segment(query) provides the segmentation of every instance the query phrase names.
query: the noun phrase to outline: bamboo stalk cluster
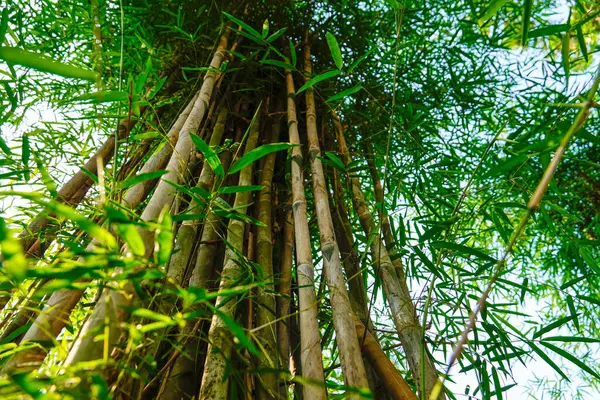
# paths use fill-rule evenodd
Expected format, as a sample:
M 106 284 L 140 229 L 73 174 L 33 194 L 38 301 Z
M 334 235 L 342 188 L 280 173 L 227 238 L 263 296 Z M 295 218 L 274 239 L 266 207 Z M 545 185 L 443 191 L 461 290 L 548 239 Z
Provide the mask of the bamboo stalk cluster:
M 296 98 L 294 71 L 285 70 L 285 83 L 280 75 L 271 95 L 258 94 L 238 99 L 217 90 L 225 78 L 219 70 L 228 56 L 229 29 L 221 37 L 201 87 L 170 128 L 164 148 L 147 158 L 137 173 L 142 174 L 167 169 L 160 179 L 141 181 L 127 191 L 119 204 L 130 210 L 142 209 L 134 228 L 120 250 L 123 259 L 135 259 L 135 273 L 158 271 L 161 278 L 139 277 L 118 263 L 104 278 L 88 277 L 78 283 L 99 283 L 97 299 L 59 365 L 66 371 L 93 364 L 92 372 L 80 369 L 82 387 L 92 387 L 94 374 L 101 374 L 115 397 L 172 399 L 285 398 L 293 392 L 305 399 L 325 399 L 333 391 L 326 380 L 320 314 L 326 299 L 331 308 L 336 350 L 348 399 L 374 395 L 378 398 L 415 399 L 418 391 L 428 396 L 439 377 L 421 338 L 421 328 L 402 270 L 385 213 L 378 214 L 385 229 L 383 239 L 362 191 L 360 180 L 344 171 L 325 169 L 321 160 L 321 143 L 333 143 L 326 134 L 331 119 L 340 153 L 347 167 L 351 161 L 339 116 L 325 112 L 309 86 L 302 99 Z M 40 343 L 13 354 L 0 370 L 5 375 L 40 369 L 85 295 L 83 286 L 51 292 L 36 316 L 24 305 L 5 328 L 4 338 L 32 323 L 15 342 Z M 348 213 L 356 214 L 371 245 L 372 271 L 382 278 L 386 298 L 416 386 L 416 392 L 405 380 L 381 348 L 371 322 L 368 293 L 363 284 L 363 268 L 356 254 L 355 237 Z M 91 183 L 77 174 L 59 191 L 59 199 L 73 206 L 80 202 Z M 49 219 L 41 215 L 20 237 L 30 256 L 43 257 L 43 252 L 30 250 Z M 236 173 L 223 173 L 280 140 L 293 145 L 289 153 L 272 151 L 252 160 Z M 91 171 L 99 156 L 107 163 L 115 145 L 112 137 L 85 166 Z M 92 252 L 103 258 L 108 250 L 95 239 L 78 262 L 84 264 Z M 304 83 L 312 76 L 311 47 L 308 39 L 304 45 Z M 197 134 L 207 139 L 209 151 L 195 148 Z M 317 296 L 316 281 L 326 283 L 327 292 L 323 298 Z M 128 134 L 133 127 L 134 121 L 120 129 L 120 138 Z M 310 241 L 318 238 L 321 250 L 315 255 Z M 352 195 L 352 212 L 346 208 L 345 194 Z M 321 138 L 317 128 L 318 117 L 324 122 Z M 107 223 L 106 227 L 120 233 L 124 230 Z M 185 216 L 182 222 L 170 220 L 174 216 Z M 203 161 L 197 167 L 192 163 L 197 156 Z M 297 112 L 301 100 L 306 112 Z M 373 178 L 377 182 L 376 168 L 372 168 Z

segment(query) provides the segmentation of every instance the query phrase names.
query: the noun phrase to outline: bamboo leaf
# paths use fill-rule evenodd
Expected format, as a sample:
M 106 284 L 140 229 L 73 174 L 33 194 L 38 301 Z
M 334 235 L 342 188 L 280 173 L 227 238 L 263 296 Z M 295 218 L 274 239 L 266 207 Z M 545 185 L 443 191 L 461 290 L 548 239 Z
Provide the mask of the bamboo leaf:
M 331 102 L 342 99 L 359 91 L 363 88 L 360 84 L 348 89 L 347 89 L 332 96 L 325 101 L 327 102 Z
M 222 165 L 218 156 L 212 148 L 198 136 L 194 134 L 190 134 L 194 143 L 200 151 L 204 156 L 206 161 L 207 161 L 217 177 L 220 179 L 223 179 L 225 175 L 224 169 Z
M 529 26 L 531 21 L 532 5 L 533 0 L 523 0 L 523 13 L 522 36 L 522 45 L 525 46 L 527 42 L 529 30 Z
M 542 37 L 548 36 L 553 34 L 557 34 L 568 31 L 571 25 L 568 24 L 555 24 L 533 30 L 528 33 L 529 38 Z
M 309 88 L 322 81 L 326 80 L 335 76 L 339 75 L 341 72 L 340 70 L 331 70 L 319 75 L 312 78 L 297 91 L 296 94 L 298 94 Z
M 118 187 L 121 189 L 126 189 L 145 181 L 155 179 L 161 177 L 169 171 L 163 170 L 156 170 L 158 171 L 153 171 L 136 175 L 128 178 L 118 183 Z
M 138 230 L 134 225 L 130 224 L 117 224 L 116 227 L 120 235 L 123 239 L 128 245 L 132 253 L 137 256 L 142 257 L 145 255 L 145 246 L 142 238 Z
M 573 318 L 574 324 L 577 330 L 580 331 L 580 327 L 578 317 L 578 315 L 571 295 L 567 295 L 566 300 L 570 313 Z
M 263 64 L 271 65 L 279 67 L 285 69 L 290 70 L 294 70 L 294 66 L 288 63 L 276 60 L 261 60 L 260 63 Z
M 333 164 L 335 168 L 340 169 L 338 170 L 346 172 L 346 168 L 344 164 L 340 158 L 335 154 L 330 152 L 325 152 L 325 155 L 330 159 Z
M 221 311 L 217 308 L 211 306 L 214 312 L 218 317 L 222 319 L 225 324 L 233 334 L 238 343 L 243 347 L 248 349 L 252 353 L 257 356 L 261 356 L 258 350 L 252 342 L 246 335 L 244 329 L 237 322 Z
M 262 35 L 257 31 L 246 23 L 226 12 L 223 12 L 223 15 L 236 24 L 240 26 L 252 36 L 257 40 L 260 42 L 262 39 Z
M 9 195 L 16 195 L 37 203 L 47 208 L 58 215 L 70 220 L 77 224 L 81 229 L 100 242 L 106 244 L 106 246 L 112 249 L 116 249 L 118 247 L 117 242 L 111 233 L 87 218 L 80 214 L 71 207 L 54 200 L 47 201 L 43 199 L 39 193 L 8 192 Z
M 480 24 L 484 24 L 486 22 L 496 14 L 508 1 L 509 0 L 492 0 L 481 17 L 479 18 L 479 22 Z
M 432 242 L 431 246 L 435 248 L 441 248 L 459 252 L 469 254 L 481 259 L 491 262 L 498 262 L 494 257 L 492 257 L 481 250 L 463 245 L 458 244 L 450 242 L 442 241 L 438 241 L 436 242 Z
M 586 43 L 585 44 L 585 39 L 582 30 L 581 26 L 577 26 L 576 29 L 578 44 L 580 48 L 583 57 L 586 62 L 589 62 L 589 60 Z
M 577 295 L 576 297 L 580 299 L 600 306 L 600 299 L 594 297 L 583 295 Z
M 172 221 L 171 217 L 169 213 L 169 207 L 166 205 L 162 212 L 162 217 L 159 231 L 157 237 L 157 263 L 159 266 L 166 265 L 170 258 L 172 250 L 173 244 L 173 240 Z
M 295 68 L 297 61 L 297 57 L 295 47 L 291 40 L 289 42 L 290 55 L 291 59 L 291 63 Z
M 560 375 L 567 381 L 570 382 L 569 378 L 567 376 L 557 364 L 538 347 L 532 342 L 527 343 L 537 355 L 541 358 Z
M 285 26 L 284 28 L 280 29 L 271 35 L 266 39 L 267 43 L 271 43 L 283 35 L 287 29 Z
M 90 101 L 94 103 L 115 102 L 123 102 L 127 101 L 129 96 L 128 92 L 124 91 L 100 91 L 96 92 L 90 93 L 75 97 L 68 101 Z
M 24 134 L 22 138 L 22 162 L 25 168 L 28 168 L 28 166 L 31 154 L 29 139 L 29 138 L 28 134 Z
M 69 65 L 57 62 L 47 57 L 39 55 L 35 53 L 14 47 L 0 47 L 0 58 L 9 64 L 14 65 L 21 65 L 21 66 L 69 78 L 81 79 L 91 81 L 95 80 L 95 73 L 92 71 Z
M 368 57 L 371 53 L 375 51 L 375 48 L 372 48 L 369 50 L 355 61 L 356 62 L 352 63 L 348 69 L 348 74 L 350 75 L 353 71 L 354 69 L 358 67 L 358 65 Z
M 551 337 L 546 337 L 542 340 L 546 342 L 551 341 L 568 342 L 583 343 L 600 343 L 600 338 L 585 337 L 567 336 L 553 336 Z
M 570 361 L 577 366 L 591 375 L 600 380 L 600 375 L 586 364 L 578 358 L 574 356 L 566 351 L 552 344 L 548 343 L 544 341 L 539 342 L 546 347 L 550 349 L 564 358 Z
M 546 326 L 533 334 L 533 339 L 537 338 L 550 331 L 559 327 L 572 320 L 574 316 L 567 316 L 569 317 L 564 317 Z
M 494 384 L 495 391 L 497 400 L 501 400 L 503 399 L 502 394 L 502 388 L 496 368 L 492 368 L 492 373 Z
M 266 144 L 255 149 L 251 151 L 246 154 L 235 163 L 231 167 L 228 173 L 231 174 L 235 173 L 239 171 L 245 167 L 251 164 L 255 161 L 271 153 L 292 148 L 294 145 L 290 143 L 274 143 L 270 144 Z
M 5 140 L 0 136 L 0 148 L 7 156 L 11 156 L 12 154 L 12 153 Z
M 338 43 L 334 35 L 327 31 L 326 36 L 327 42 L 330 49 L 331 54 L 337 68 L 341 70 L 343 66 L 343 61 L 341 51 Z
M 562 64 L 565 73 L 566 81 L 566 85 L 568 86 L 569 79 L 570 73 L 570 35 L 567 31 L 563 36 L 561 42 Z
M 141 308 L 137 308 L 132 311 L 132 316 L 158 321 L 169 323 L 173 322 L 173 319 L 163 314 L 161 314 L 151 310 Z
M 594 273 L 600 276 L 600 267 L 594 258 L 591 252 L 588 248 L 583 247 L 579 247 L 579 253 L 586 263 Z
M 228 186 L 222 187 L 219 189 L 219 193 L 224 194 L 240 193 L 254 191 L 261 190 L 265 187 L 264 186 L 256 185 L 251 185 L 247 186 Z
M 5 40 L 5 36 L 8 28 L 8 8 L 4 8 L 2 11 L 2 14 L 0 18 L 0 47 Z

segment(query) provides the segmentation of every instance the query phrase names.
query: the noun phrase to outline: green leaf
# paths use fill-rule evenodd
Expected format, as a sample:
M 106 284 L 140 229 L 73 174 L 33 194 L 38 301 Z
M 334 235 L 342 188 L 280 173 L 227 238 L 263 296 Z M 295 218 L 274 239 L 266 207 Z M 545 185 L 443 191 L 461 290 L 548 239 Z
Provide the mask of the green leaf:
M 533 30 L 529 32 L 529 38 L 542 37 L 548 36 L 553 34 L 557 34 L 568 31 L 570 28 L 570 24 L 555 24 Z
M 533 339 L 537 338 L 550 331 L 559 327 L 572 320 L 574 316 L 567 316 L 569 317 L 564 317 L 546 326 L 533 334 Z
M 600 375 L 586 364 L 578 358 L 574 356 L 566 351 L 552 344 L 548 343 L 544 341 L 539 342 L 546 347 L 550 349 L 564 358 L 570 361 L 577 366 L 591 375 L 600 380 Z
M 336 154 L 329 152 L 325 152 L 325 154 L 332 162 L 335 167 L 341 171 L 346 171 L 346 167 L 342 161 Z
M 123 239 L 128 245 L 132 253 L 137 256 L 142 257 L 145 255 L 145 246 L 142 238 L 138 230 L 134 225 L 130 224 L 121 224 L 123 223 L 115 225 L 120 235 Z
M 261 60 L 260 63 L 263 64 L 271 65 L 279 67 L 285 69 L 290 70 L 294 70 L 294 66 L 285 62 L 280 61 L 276 60 Z
M 296 145 L 289 143 L 273 143 L 269 144 L 266 144 L 255 149 L 251 151 L 246 154 L 235 163 L 230 169 L 228 173 L 231 174 L 235 173 L 239 171 L 245 167 L 251 164 L 255 161 L 271 153 L 292 148 Z
M 529 27 L 531 20 L 532 4 L 533 0 L 523 0 L 523 13 L 522 36 L 522 45 L 525 46 L 527 42 L 529 30 Z
M 240 193 L 254 191 L 261 190 L 265 187 L 264 186 L 256 185 L 250 185 L 246 186 L 228 186 L 222 187 L 219 189 L 219 193 L 224 194 Z
M 231 318 L 226 314 L 222 312 L 217 308 L 211 306 L 214 312 L 225 324 L 229 329 L 229 330 L 239 342 L 241 346 L 248 349 L 252 353 L 257 356 L 261 356 L 258 350 L 252 342 L 246 335 L 243 327 L 239 325 L 236 321 Z
M 528 342 L 529 345 L 536 354 L 541 358 L 567 381 L 570 382 L 569 378 L 567 376 L 557 364 L 552 361 L 548 355 L 547 355 L 538 347 L 532 342 Z
M 137 308 L 132 311 L 132 316 L 158 321 L 169 323 L 174 320 L 168 316 L 156 312 L 151 310 L 141 308 Z
M 526 277 L 523 282 L 522 284 L 520 296 L 520 302 L 523 303 L 525 298 L 525 295 L 527 291 L 528 283 L 528 278 Z
M 2 10 L 2 14 L 0 18 L 0 46 L 1 46 L 5 39 L 5 35 L 7 31 L 8 27 L 8 8 L 5 8 Z
M 222 165 L 218 156 L 212 148 L 198 136 L 194 134 L 191 134 L 191 137 L 194 143 L 200 151 L 204 156 L 206 160 L 218 178 L 223 179 L 225 175 L 224 169 Z
M 327 42 L 330 49 L 331 54 L 337 68 L 341 70 L 343 66 L 343 61 L 341 51 L 338 43 L 335 37 L 329 32 L 327 32 L 326 35 Z
M 252 36 L 256 39 L 262 40 L 262 35 L 257 31 L 253 28 L 244 22 L 227 13 L 228 12 L 223 12 L 224 15 L 230 20 L 236 24 L 240 26 Z
M 519 154 L 512 157 L 498 165 L 491 168 L 487 171 L 486 176 L 495 176 L 500 174 L 505 171 L 509 171 L 514 172 L 516 169 L 516 167 L 527 162 L 530 157 L 526 154 Z
M 508 1 L 509 0 L 492 0 L 481 17 L 479 19 L 479 24 L 483 24 L 495 15 Z
M 589 60 L 586 43 L 585 44 L 585 39 L 582 30 L 581 26 L 577 26 L 576 29 L 578 44 L 580 48 L 583 57 L 586 62 L 589 62 Z
M 580 299 L 600 306 L 600 299 L 594 297 L 582 295 L 577 295 L 576 297 Z
M 497 399 L 498 400 L 502 400 L 502 388 L 496 368 L 492 368 L 492 373 L 494 384 L 495 391 Z
M 115 102 L 123 102 L 128 101 L 129 94 L 125 91 L 100 91 L 96 92 L 90 93 L 75 97 L 68 101 L 90 101 L 94 103 Z
M 284 27 L 285 28 L 280 29 L 276 32 L 274 33 L 266 39 L 267 43 L 271 43 L 280 37 L 288 29 Z
M 335 76 L 339 75 L 341 72 L 340 70 L 331 70 L 314 77 L 311 79 L 301 87 L 300 88 L 296 93 L 297 94 L 298 94 L 309 88 L 322 81 L 326 80 Z
M 22 162 L 25 168 L 29 167 L 28 166 L 31 154 L 29 139 L 28 134 L 25 133 L 22 138 Z
M 359 91 L 363 88 L 360 84 L 348 89 L 347 89 L 332 96 L 325 101 L 327 102 L 331 102 L 342 99 Z
M 551 337 L 547 337 L 543 338 L 543 341 L 557 341 L 561 342 L 592 343 L 600 343 L 600 338 L 587 337 L 565 336 L 553 336 Z
M 162 212 L 162 215 L 160 227 L 157 237 L 157 244 L 158 248 L 157 255 L 157 264 L 160 266 L 166 265 L 170 258 L 172 250 L 173 244 L 173 240 L 172 221 L 171 217 L 169 213 L 169 207 L 166 205 Z
M 497 262 L 497 260 L 481 250 L 463 245 L 458 244 L 450 242 L 440 241 L 435 242 L 431 242 L 431 246 L 435 248 L 441 248 L 459 252 L 469 254 L 486 261 L 493 262 Z
M 351 74 L 356 67 L 373 52 L 375 51 L 375 48 L 372 48 L 360 57 L 353 63 L 350 66 L 347 71 L 349 75 Z
M 579 253 L 586 263 L 590 268 L 596 275 L 600 276 L 600 267 L 594 258 L 591 252 L 588 248 L 584 247 L 579 247 Z
M 563 36 L 561 40 L 562 65 L 565 73 L 566 81 L 566 85 L 568 86 L 569 79 L 570 73 L 570 35 L 567 31 Z
M 136 175 L 128 178 L 118 183 L 118 187 L 121 189 L 126 189 L 145 181 L 155 179 L 161 177 L 168 172 L 165 170 L 156 170 L 158 171 L 153 171 Z
M 566 300 L 572 319 L 573 317 L 574 324 L 577 330 L 580 331 L 580 327 L 578 317 L 578 315 L 571 295 L 567 295 Z
M 95 81 L 95 72 L 70 65 L 60 63 L 49 58 L 41 55 L 14 47 L 0 47 L 0 58 L 9 64 L 14 65 L 19 65 L 41 71 L 69 78 L 81 79 L 91 81 Z
M 12 153 L 5 140 L 0 136 L 0 148 L 7 156 L 11 156 L 12 154 Z
M 289 42 L 290 55 L 291 59 L 291 63 L 295 68 L 297 61 L 297 57 L 295 47 L 291 40 Z
M 262 33 L 261 35 L 264 39 L 268 34 L 269 30 L 269 22 L 268 18 L 264 20 L 262 27 Z

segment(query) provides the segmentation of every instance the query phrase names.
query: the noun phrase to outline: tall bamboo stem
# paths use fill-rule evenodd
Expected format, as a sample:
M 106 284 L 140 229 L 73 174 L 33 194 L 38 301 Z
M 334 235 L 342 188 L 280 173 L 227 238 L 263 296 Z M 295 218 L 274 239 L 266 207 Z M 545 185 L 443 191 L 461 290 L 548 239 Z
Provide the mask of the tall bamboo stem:
M 297 275 L 300 328 L 301 366 L 303 377 L 318 382 L 324 382 L 324 372 L 322 360 L 321 345 L 317 315 L 317 304 L 314 281 L 314 267 L 312 259 L 306 201 L 304 192 L 303 159 L 300 142 L 296 112 L 294 83 L 291 71 L 286 70 L 287 97 L 287 112 L 290 143 L 298 145 L 292 149 L 291 173 L 293 201 L 292 205 L 294 221 L 296 252 L 296 271 Z M 317 385 L 305 384 L 303 388 L 303 395 L 305 399 L 327 399 L 327 394 L 325 388 Z
M 274 324 L 276 308 L 274 290 L 272 225 L 272 184 L 276 158 L 276 153 L 271 153 L 265 157 L 259 185 L 263 186 L 259 193 L 258 210 L 258 219 L 263 225 L 257 227 L 256 248 L 256 261 L 261 267 L 265 284 L 257 289 L 257 318 L 256 323 L 258 327 L 264 327 L 256 333 L 261 343 L 264 353 L 258 367 L 266 370 L 273 369 L 278 369 L 277 338 L 276 325 Z M 270 372 L 263 372 L 261 376 L 261 383 L 258 387 L 257 398 L 266 399 L 275 397 L 278 392 L 278 383 L 277 374 Z M 280 122 L 278 118 L 271 125 L 271 142 L 278 142 L 280 129 Z
M 354 316 L 348 296 L 342 271 L 339 250 L 335 237 L 322 164 L 320 158 L 321 154 L 317 132 L 316 113 L 313 88 L 306 89 L 306 98 L 307 112 L 306 117 L 309 151 L 317 217 L 326 278 L 330 293 L 330 300 L 333 311 L 333 320 L 345 384 L 355 388 L 368 388 L 368 383 L 357 336 L 355 331 Z M 310 53 L 310 44 L 307 37 L 305 44 L 304 63 L 304 69 L 307 79 L 312 75 L 312 65 Z M 358 398 L 359 394 L 347 392 L 348 398 Z
M 169 182 L 178 182 L 186 170 L 192 147 L 191 133 L 197 131 L 201 121 L 208 107 L 216 76 L 224 56 L 229 34 L 228 28 L 221 38 L 210 65 L 210 69 L 206 74 L 197 99 L 180 133 L 176 146 L 167 166 L 167 174 L 163 175 L 153 195 L 142 214 L 141 219 L 145 221 L 155 221 L 163 209 L 170 206 L 174 198 L 175 189 Z M 120 334 L 121 323 L 127 316 L 126 306 L 130 304 L 134 291 L 131 283 L 125 283 L 120 290 L 105 290 L 93 313 L 87 322 L 82 328 L 82 332 L 65 361 L 66 366 L 77 362 L 109 357 L 107 349 L 112 347 Z M 154 232 L 144 229 L 140 229 L 140 234 L 144 243 L 147 258 L 153 253 Z M 95 340 L 95 334 L 103 326 L 105 327 L 104 332 L 110 337 L 105 337 L 104 342 Z
M 228 399 L 229 380 L 225 379 L 227 367 L 230 363 L 230 359 L 233 349 L 233 334 L 222 318 L 215 314 L 212 319 L 209 335 L 209 342 L 200 391 L 200 399 Z M 242 251 L 244 242 L 245 223 L 238 219 L 230 219 L 227 231 L 227 241 L 229 245 L 225 253 L 223 271 L 222 269 L 219 291 L 226 291 L 235 285 L 241 274 L 240 267 L 241 261 L 239 255 Z M 237 304 L 230 296 L 217 296 L 216 305 L 220 313 L 230 318 L 234 318 Z M 243 154 L 247 154 L 257 146 L 259 132 L 259 121 L 257 117 L 251 128 Z M 241 213 L 246 213 L 246 208 L 251 202 L 251 192 L 237 192 L 233 207 Z M 252 185 L 253 163 L 240 170 L 238 186 L 247 186 Z
M 386 298 L 392 312 L 392 316 L 402 344 L 410 368 L 418 388 L 422 388 L 421 383 L 424 379 L 425 395 L 427 399 L 439 378 L 430 356 L 426 356 L 422 366 L 421 359 L 422 342 L 421 337 L 421 328 L 411 296 L 405 281 L 401 281 L 398 277 L 387 250 L 376 228 L 376 224 L 367 204 L 358 178 L 354 176 L 348 176 L 352 192 L 354 207 L 366 236 L 370 239 L 372 255 L 376 270 L 382 281 Z M 343 162 L 348 166 L 351 160 L 344 137 L 343 128 L 338 116 L 333 113 L 333 121 L 338 137 L 338 141 Z

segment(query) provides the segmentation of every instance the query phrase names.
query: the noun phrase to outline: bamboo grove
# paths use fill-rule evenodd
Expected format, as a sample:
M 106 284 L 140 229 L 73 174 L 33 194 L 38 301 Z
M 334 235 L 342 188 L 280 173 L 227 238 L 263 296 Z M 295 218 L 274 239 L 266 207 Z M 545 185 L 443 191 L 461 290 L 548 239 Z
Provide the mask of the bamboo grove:
M 397 2 L 238 2 L 146 2 L 142 5 L 95 1 L 88 5 L 59 1 L 57 13 L 88 21 L 85 28 L 61 28 L 64 40 L 92 42 L 87 60 L 76 53 L 68 64 L 21 52 L 13 42 L 26 43 L 18 29 L 24 17 L 34 29 L 50 6 L 44 2 L 29 9 L 3 8 L 0 56 L 16 75 L 13 65 L 63 77 L 46 85 L 60 97 L 49 101 L 87 116 L 81 124 L 96 132 L 86 158 L 56 188 L 39 147 L 32 153 L 29 136 L 46 135 L 43 128 L 21 139 L 21 161 L 26 167 L 34 159 L 40 192 L 3 188 L 3 196 L 17 199 L 31 209 L 29 219 L 1 219 L 2 268 L 0 339 L 0 392 L 4 398 L 224 399 L 324 398 L 431 399 L 456 398 L 453 365 L 478 372 L 474 398 L 500 397 L 512 387 L 509 360 L 534 353 L 565 378 L 561 368 L 544 351 L 551 351 L 576 365 L 595 388 L 600 380 L 598 370 L 542 336 L 566 323 L 576 323 L 581 335 L 562 337 L 564 342 L 593 343 L 596 311 L 578 311 L 598 302 L 593 277 L 584 278 L 572 271 L 554 275 L 557 300 L 570 315 L 542 320 L 530 340 L 509 323 L 493 291 L 521 301 L 541 283 L 521 277 L 513 268 L 547 245 L 533 231 L 559 213 L 565 224 L 564 237 L 579 204 L 544 208 L 544 195 L 556 204 L 554 176 L 586 176 L 586 182 L 597 186 L 596 176 L 573 168 L 567 149 L 580 133 L 593 145 L 577 145 L 578 156 L 597 166 L 591 127 L 598 127 L 593 111 L 600 77 L 592 76 L 578 100 L 550 90 L 523 112 L 494 105 L 514 83 L 498 69 L 495 78 L 484 78 L 494 69 L 490 48 L 473 44 L 487 31 L 464 33 L 462 46 L 473 46 L 473 57 L 454 51 L 461 61 L 438 67 L 437 50 L 417 41 L 422 5 Z M 578 265 L 596 271 L 597 213 L 574 217 L 574 231 L 586 217 L 585 236 L 577 242 Z M 562 132 L 552 145 L 520 148 L 517 136 L 528 118 L 543 128 Z M 447 147 L 443 136 L 427 139 L 435 126 L 450 132 L 459 125 L 466 138 L 463 160 Z M 355 28 L 394 38 L 384 54 L 375 52 L 377 36 L 353 36 L 354 29 L 338 21 L 348 15 Z M 412 181 L 401 168 L 422 168 L 469 174 L 450 181 L 426 173 Z M 486 22 L 502 7 L 477 5 L 481 12 L 459 4 L 449 20 L 474 13 Z M 582 18 L 573 24 L 573 36 L 587 34 L 595 10 L 580 2 Z M 576 102 L 579 114 L 540 112 L 550 98 L 557 103 Z M 472 93 L 455 81 L 457 65 L 473 75 Z M 507 139 L 508 162 L 496 154 L 497 141 L 504 129 L 512 132 Z M 502 175 L 519 165 L 535 177 L 525 181 Z M 471 129 L 492 134 L 492 140 L 468 136 Z M 65 49 L 40 42 L 50 57 Z M 528 1 L 522 19 L 539 10 Z M 568 82 L 571 67 L 568 58 L 561 66 Z M 28 97 L 40 91 L 23 80 Z M 489 89 L 505 78 L 506 88 Z M 577 287 L 578 296 L 560 294 Z M 11 157 L 11 148 L 3 141 L 3 151 Z M 426 63 L 433 62 L 419 73 L 418 62 Z M 17 127 L 16 113 L 7 119 Z

